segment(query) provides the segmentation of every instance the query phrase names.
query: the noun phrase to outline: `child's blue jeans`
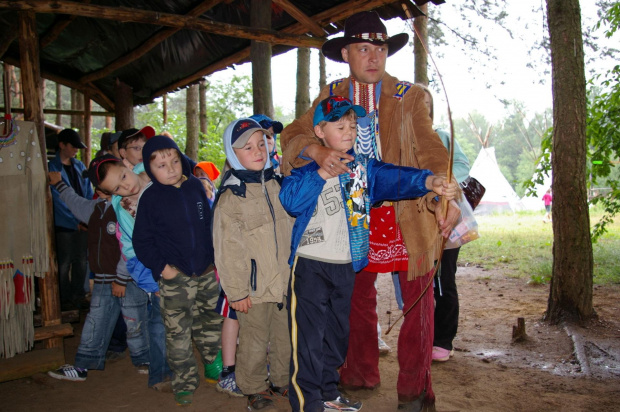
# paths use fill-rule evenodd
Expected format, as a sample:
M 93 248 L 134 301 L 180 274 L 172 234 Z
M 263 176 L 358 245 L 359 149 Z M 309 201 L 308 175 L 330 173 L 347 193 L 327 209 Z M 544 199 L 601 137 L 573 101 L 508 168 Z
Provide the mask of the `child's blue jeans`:
M 93 290 L 91 299 L 90 310 L 86 318 L 82 332 L 81 341 L 75 359 L 75 366 L 79 368 L 100 370 L 105 368 L 105 357 L 108 345 L 119 314 L 121 312 L 127 326 L 127 341 L 133 364 L 137 366 L 149 363 L 149 343 L 147 333 L 147 308 L 148 298 L 147 294 L 136 286 L 133 282 L 129 282 L 126 287 L 125 296 L 120 298 L 112 295 L 112 284 L 95 284 Z
M 148 307 L 148 331 L 150 348 L 149 357 L 150 360 L 148 386 L 151 387 L 156 384 L 163 381 L 167 378 L 172 378 L 173 374 L 167 362 L 166 351 L 166 342 L 165 329 L 160 307 L 161 299 L 154 293 L 148 293 L 150 301 Z

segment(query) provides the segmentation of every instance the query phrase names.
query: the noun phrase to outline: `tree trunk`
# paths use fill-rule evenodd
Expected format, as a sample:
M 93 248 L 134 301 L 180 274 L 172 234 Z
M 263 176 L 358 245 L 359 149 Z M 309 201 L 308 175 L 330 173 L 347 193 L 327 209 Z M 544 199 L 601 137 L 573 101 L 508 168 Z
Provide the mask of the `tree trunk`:
M 271 77 L 271 59 L 272 55 L 271 44 L 252 40 L 250 51 L 250 59 L 252 63 L 253 110 L 255 114 L 264 114 L 273 119 L 274 115 Z M 271 29 L 271 0 L 252 0 L 250 10 L 250 23 L 252 28 L 260 28 Z
M 296 81 L 297 85 L 295 108 L 295 118 L 301 117 L 310 107 L 310 98 L 309 94 L 310 80 L 310 49 L 306 48 L 298 48 L 297 53 L 297 77 Z
M 553 256 L 553 272 L 548 303 L 547 318 L 551 323 L 589 318 L 595 315 L 592 302 L 593 259 L 586 185 L 586 93 L 584 67 L 584 59 L 579 0 L 547 0 L 547 11 L 550 41 L 552 69 L 553 113 L 553 142 L 552 157 L 553 179 L 553 229 L 554 233 Z
M 206 80 L 202 80 L 199 84 L 199 111 L 200 129 L 200 133 L 206 135 L 207 133 L 208 122 L 207 121 L 207 91 L 209 84 Z
M 415 83 L 421 83 L 428 86 L 429 83 L 428 78 L 428 56 L 417 34 L 414 39 L 414 79 Z M 414 19 L 414 26 L 424 44 L 428 46 L 428 32 L 427 28 L 428 20 L 427 16 L 419 16 Z M 428 13 L 428 4 L 423 5 L 418 7 L 426 14 Z
M 327 83 L 326 78 L 326 65 L 325 56 L 319 50 L 319 90 L 322 90 L 324 86 L 325 87 Z
M 163 125 L 166 126 L 168 122 L 168 118 L 167 99 L 167 93 L 163 95 Z
M 131 87 L 117 79 L 116 80 L 114 101 L 115 107 L 115 118 L 116 122 L 114 130 L 121 131 L 134 127 L 133 95 Z
M 56 83 L 56 109 L 62 109 L 62 87 L 60 83 Z M 62 126 L 62 115 L 58 114 L 56 116 L 56 125 L 61 126 Z
M 186 89 L 186 113 L 187 131 L 185 153 L 188 157 L 196 161 L 198 156 L 198 135 L 199 131 L 198 112 L 198 105 L 199 85 L 195 84 Z

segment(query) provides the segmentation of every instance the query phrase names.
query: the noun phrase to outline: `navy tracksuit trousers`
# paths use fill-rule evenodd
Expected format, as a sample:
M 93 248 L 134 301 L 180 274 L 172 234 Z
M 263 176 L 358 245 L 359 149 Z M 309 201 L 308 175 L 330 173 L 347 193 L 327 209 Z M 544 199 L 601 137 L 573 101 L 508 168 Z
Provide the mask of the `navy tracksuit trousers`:
M 337 387 L 339 382 L 338 368 L 344 363 L 348 348 L 349 332 L 349 318 L 355 275 L 352 264 L 334 264 L 298 257 L 294 266 L 289 286 L 289 322 L 292 345 L 289 398 L 293 411 L 302 411 L 306 412 L 323 411 L 323 401 L 335 400 L 340 394 Z

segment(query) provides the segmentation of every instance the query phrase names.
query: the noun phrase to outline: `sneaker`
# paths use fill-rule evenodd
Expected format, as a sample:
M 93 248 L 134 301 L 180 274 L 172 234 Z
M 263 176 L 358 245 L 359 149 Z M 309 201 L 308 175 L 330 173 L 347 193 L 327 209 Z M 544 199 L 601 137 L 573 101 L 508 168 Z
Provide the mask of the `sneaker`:
M 242 397 L 244 396 L 242 392 L 236 383 L 236 377 L 235 372 L 232 372 L 223 378 L 220 378 L 216 385 L 216 391 L 221 393 L 225 393 L 232 397 Z
M 62 366 L 58 369 L 54 371 L 48 371 L 48 375 L 53 378 L 61 380 L 76 381 L 85 381 L 87 377 L 87 370 L 78 368 L 75 368 L 73 365 L 67 364 Z
M 278 395 L 284 398 L 288 398 L 289 386 L 288 384 L 280 387 L 276 386 L 274 386 L 271 382 L 270 384 L 270 388 L 272 392 L 276 395 Z
M 325 412 L 339 411 L 340 412 L 352 412 L 359 411 L 362 407 L 362 401 L 356 401 L 346 397 L 341 394 L 341 395 L 334 400 L 328 401 L 323 402 Z
M 380 355 L 386 355 L 391 352 L 391 349 L 389 345 L 387 345 L 383 339 L 379 338 L 378 340 L 379 352 Z
M 258 410 L 270 408 L 274 407 L 274 402 L 272 398 L 274 393 L 269 390 L 260 393 L 249 395 L 248 400 L 248 410 Z
M 148 375 L 149 371 L 149 363 L 143 363 L 145 364 L 141 364 L 135 367 L 137 372 L 140 374 L 144 374 Z
M 454 350 L 448 350 L 440 347 L 434 346 L 433 345 L 432 356 L 432 361 L 440 362 L 444 362 L 449 360 L 454 354 Z
M 191 405 L 191 404 L 193 400 L 193 392 L 185 391 L 180 391 L 182 392 L 177 392 L 175 395 L 175 400 L 176 404 L 180 406 L 184 406 Z

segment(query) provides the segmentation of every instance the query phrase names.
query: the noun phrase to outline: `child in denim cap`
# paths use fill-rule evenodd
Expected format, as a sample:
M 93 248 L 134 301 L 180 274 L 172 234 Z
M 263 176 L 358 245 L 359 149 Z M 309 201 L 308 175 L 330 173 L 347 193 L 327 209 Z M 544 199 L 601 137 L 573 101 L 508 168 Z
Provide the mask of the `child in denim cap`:
M 290 273 L 286 260 L 289 248 L 292 222 L 279 201 L 280 179 L 271 166 L 265 135 L 269 132 L 252 119 L 244 118 L 232 122 L 224 131 L 224 148 L 231 168 L 224 175 L 215 204 L 213 231 L 216 264 L 223 289 L 239 321 L 239 345 L 237 353 L 236 383 L 244 395 L 248 395 L 248 406 L 253 410 L 271 407 L 274 403 L 274 394 L 286 396 L 289 379 L 290 345 L 285 297 Z
M 367 114 L 361 106 L 353 105 L 350 100 L 340 96 L 332 96 L 317 104 L 314 116 L 314 132 L 326 147 L 353 155 L 356 159 L 346 165 L 352 172 L 333 177 L 314 161 L 301 168 L 295 169 L 283 181 L 280 197 L 283 206 L 296 220 L 293 230 L 289 262 L 292 268 L 290 299 L 291 336 L 292 346 L 290 403 L 294 411 L 311 411 L 335 410 L 358 411 L 363 403 L 346 397 L 338 391 L 339 376 L 338 369 L 344 362 L 348 347 L 349 319 L 355 274 L 367 265 L 370 205 L 383 201 L 394 201 L 424 196 L 431 190 L 450 199 L 456 194 L 456 183 L 446 183 L 445 178 L 433 176 L 431 171 L 397 166 L 354 153 L 353 149 L 357 135 L 357 117 Z
M 213 311 L 218 295 L 218 287 L 214 272 L 211 230 L 211 212 L 204 188 L 200 182 L 192 173 L 190 165 L 173 140 L 164 136 L 154 136 L 144 145 L 143 154 L 145 171 L 152 180 L 140 197 L 133 236 L 133 245 L 138 259 L 151 270 L 154 278 L 159 281 L 166 332 L 166 346 L 168 363 L 175 375 L 172 384 L 177 404 L 186 405 L 191 403 L 199 382 L 197 364 L 193 354 L 192 338 L 200 352 L 203 363 L 212 363 L 220 349 L 220 333 L 221 317 Z

